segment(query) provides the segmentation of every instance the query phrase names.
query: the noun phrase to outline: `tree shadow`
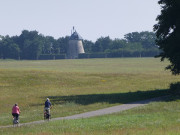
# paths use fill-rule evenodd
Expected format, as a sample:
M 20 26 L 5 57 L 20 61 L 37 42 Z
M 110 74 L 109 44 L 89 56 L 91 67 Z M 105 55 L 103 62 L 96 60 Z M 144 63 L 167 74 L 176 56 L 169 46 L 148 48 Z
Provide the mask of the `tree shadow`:
M 80 95 L 62 96 L 48 96 L 49 99 L 50 98 L 52 104 L 64 104 L 72 102 L 76 104 L 85 105 L 87 105 L 97 103 L 107 103 L 112 104 L 119 103 L 123 104 L 132 102 L 144 100 L 152 98 L 159 97 L 167 95 L 169 95 L 169 91 L 164 89 L 165 90 L 159 90 L 143 91 L 131 92 L 125 93 L 121 93 L 103 94 L 98 94 Z M 167 99 L 163 99 L 164 101 L 168 101 L 169 99 L 168 97 Z M 48 98 L 46 97 L 42 97 L 45 99 Z

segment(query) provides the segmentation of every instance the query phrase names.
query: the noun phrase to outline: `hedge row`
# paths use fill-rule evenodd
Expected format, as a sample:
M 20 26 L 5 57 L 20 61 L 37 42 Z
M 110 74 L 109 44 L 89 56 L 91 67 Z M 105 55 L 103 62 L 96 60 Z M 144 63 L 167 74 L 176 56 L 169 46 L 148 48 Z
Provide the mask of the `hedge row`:
M 159 55 L 160 51 L 158 50 L 152 50 L 136 51 L 129 51 L 125 50 L 123 51 L 119 51 L 107 53 L 87 53 L 79 54 L 78 58 L 80 59 L 91 58 L 110 58 L 127 57 L 153 57 Z M 43 54 L 45 55 L 40 55 L 35 59 L 38 60 L 50 60 L 63 59 L 67 59 L 66 54 L 54 55 L 56 54 Z M 19 59 L 21 58 L 16 58 Z
M 79 54 L 79 58 L 81 59 L 86 58 L 111 58 L 126 57 L 153 57 L 159 55 L 160 52 L 158 51 L 154 51 L 150 50 L 148 51 L 141 51 L 143 52 L 137 51 L 121 51 L 109 53 L 95 53 L 89 54 L 85 53 L 83 54 Z
M 66 59 L 66 55 L 65 54 L 57 55 L 49 55 L 45 54 L 47 55 L 39 55 L 38 59 L 41 60 L 50 60 L 55 59 L 53 60 L 58 59 Z

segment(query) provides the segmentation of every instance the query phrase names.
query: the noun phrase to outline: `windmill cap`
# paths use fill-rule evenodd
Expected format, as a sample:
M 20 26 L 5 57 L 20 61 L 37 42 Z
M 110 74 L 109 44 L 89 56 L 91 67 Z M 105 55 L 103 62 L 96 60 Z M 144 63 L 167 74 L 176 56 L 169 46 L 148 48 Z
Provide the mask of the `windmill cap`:
M 83 39 L 76 31 L 71 35 L 70 40 L 83 40 Z

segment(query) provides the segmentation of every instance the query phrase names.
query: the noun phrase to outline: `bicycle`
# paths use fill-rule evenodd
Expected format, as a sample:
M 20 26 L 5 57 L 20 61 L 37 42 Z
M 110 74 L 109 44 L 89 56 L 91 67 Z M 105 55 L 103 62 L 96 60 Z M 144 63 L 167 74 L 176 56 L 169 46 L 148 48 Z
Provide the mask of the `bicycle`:
M 44 113 L 44 120 L 50 120 L 51 119 L 51 115 L 50 115 L 48 110 L 45 110 Z
M 13 127 L 19 126 L 19 121 L 17 117 L 13 117 Z

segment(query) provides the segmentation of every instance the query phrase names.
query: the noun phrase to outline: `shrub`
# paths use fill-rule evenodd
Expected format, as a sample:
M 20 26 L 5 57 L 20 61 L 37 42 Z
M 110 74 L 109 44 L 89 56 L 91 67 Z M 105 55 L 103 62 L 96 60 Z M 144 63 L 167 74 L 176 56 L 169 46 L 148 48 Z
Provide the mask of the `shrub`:
M 66 57 L 66 55 L 64 54 L 57 54 L 59 55 L 51 54 L 43 54 L 41 55 L 40 55 L 38 59 L 41 60 L 51 60 L 55 59 L 53 60 L 58 59 L 65 59 Z
M 176 94 L 180 95 L 180 82 L 178 82 L 170 84 L 170 93 L 174 94 L 178 95 Z

